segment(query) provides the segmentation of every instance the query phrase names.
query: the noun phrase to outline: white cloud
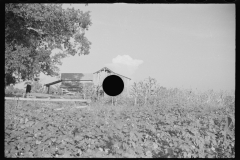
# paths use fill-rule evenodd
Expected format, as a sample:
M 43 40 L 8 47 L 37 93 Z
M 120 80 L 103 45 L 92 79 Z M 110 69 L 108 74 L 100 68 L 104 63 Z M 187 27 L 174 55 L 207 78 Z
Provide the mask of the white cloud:
M 141 60 L 134 59 L 136 60 L 132 59 L 129 55 L 122 55 L 124 56 L 119 55 L 115 58 L 113 58 L 112 63 L 118 64 L 122 64 L 130 66 L 136 66 L 136 67 L 140 65 L 142 63 L 144 62 Z
M 130 55 L 118 55 L 117 57 L 112 59 L 112 63 L 106 64 L 105 66 L 117 73 L 121 74 L 125 76 L 127 76 L 131 78 L 131 77 L 142 63 L 143 63 L 143 60 L 134 59 L 129 56 Z

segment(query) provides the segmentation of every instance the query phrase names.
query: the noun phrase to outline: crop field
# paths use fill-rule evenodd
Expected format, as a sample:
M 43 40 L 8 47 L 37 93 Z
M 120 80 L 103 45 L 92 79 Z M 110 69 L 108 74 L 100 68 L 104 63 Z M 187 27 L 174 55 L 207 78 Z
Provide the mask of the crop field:
M 216 93 L 212 91 L 208 91 L 203 93 L 196 93 L 190 90 L 170 89 L 159 87 L 154 79 L 149 78 L 149 80 L 133 84 L 129 96 L 120 95 L 113 99 L 111 97 L 97 98 L 91 89 L 85 89 L 85 95 L 90 95 L 91 102 L 89 106 L 82 107 L 70 102 L 21 101 L 5 99 L 5 157 L 66 157 L 72 157 L 87 158 L 91 157 L 100 158 L 235 158 L 235 98 L 234 94 L 223 92 Z M 23 91 L 8 88 L 6 96 L 21 97 Z M 81 94 L 73 96 L 55 95 L 48 95 L 52 98 L 60 97 L 70 99 L 82 99 Z M 40 88 L 35 90 L 37 96 L 44 95 Z
M 212 98 L 204 100 L 204 95 L 196 95 L 192 94 L 187 96 L 181 91 L 166 90 L 158 97 L 150 97 L 148 103 L 144 103 L 144 99 L 139 98 L 136 105 L 134 99 L 135 98 L 119 97 L 116 104 L 112 105 L 111 99 L 104 98 L 96 102 L 92 102 L 89 107 L 83 108 L 77 108 L 70 102 L 37 102 L 5 100 L 5 157 L 77 157 L 86 158 L 90 157 L 111 158 L 235 158 L 235 97 L 227 96 L 220 102 Z

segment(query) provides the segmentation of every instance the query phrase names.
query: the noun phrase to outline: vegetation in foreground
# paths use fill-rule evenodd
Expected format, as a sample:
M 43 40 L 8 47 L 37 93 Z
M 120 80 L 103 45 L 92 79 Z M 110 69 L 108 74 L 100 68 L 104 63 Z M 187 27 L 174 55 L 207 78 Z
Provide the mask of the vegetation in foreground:
M 130 157 L 179 158 L 235 158 L 235 99 L 234 95 L 229 95 L 225 93 L 217 94 L 211 91 L 206 93 L 198 94 L 188 91 L 184 91 L 177 89 L 166 89 L 162 87 L 158 88 L 156 93 L 151 95 L 146 98 L 146 92 L 139 86 L 139 92 L 131 93 L 136 96 L 128 97 L 118 96 L 112 106 L 112 98 L 103 98 L 95 102 L 93 101 L 90 107 L 81 109 L 74 107 L 72 103 L 68 102 L 27 102 L 5 101 L 5 156 L 8 157 L 107 157 Z M 149 84 L 142 82 L 142 86 Z

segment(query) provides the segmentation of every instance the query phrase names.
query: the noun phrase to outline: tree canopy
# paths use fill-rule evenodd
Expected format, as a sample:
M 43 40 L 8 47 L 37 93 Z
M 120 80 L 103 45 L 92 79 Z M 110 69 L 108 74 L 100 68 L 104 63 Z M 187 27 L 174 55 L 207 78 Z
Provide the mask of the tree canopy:
M 83 13 L 82 11 L 71 8 L 63 9 L 61 4 L 9 4 L 5 4 L 5 86 L 16 83 L 22 80 L 31 80 L 39 75 L 41 72 L 47 75 L 54 76 L 58 75 L 59 68 L 55 65 L 61 65 L 61 59 L 69 55 L 88 55 L 89 53 L 91 43 L 85 36 L 85 30 L 87 30 L 92 23 L 90 19 L 90 12 Z M 51 57 L 51 51 L 57 47 L 63 51 Z M 70 41 L 72 37 L 74 41 Z

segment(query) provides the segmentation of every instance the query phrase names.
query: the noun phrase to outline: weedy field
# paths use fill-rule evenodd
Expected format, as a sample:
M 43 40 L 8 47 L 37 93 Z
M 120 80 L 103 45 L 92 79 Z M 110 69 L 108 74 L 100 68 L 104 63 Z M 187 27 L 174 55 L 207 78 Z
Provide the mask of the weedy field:
M 77 157 L 86 158 L 90 157 L 123 158 L 193 158 L 235 158 L 235 96 L 221 93 L 221 96 L 210 92 L 198 94 L 188 91 L 184 91 L 177 89 L 162 89 L 159 93 L 146 98 L 140 94 L 136 97 L 127 97 L 119 96 L 112 106 L 112 98 L 103 98 L 90 104 L 90 107 L 84 108 L 76 108 L 71 102 L 29 102 L 25 101 L 19 102 L 8 100 L 5 101 L 5 157 Z

